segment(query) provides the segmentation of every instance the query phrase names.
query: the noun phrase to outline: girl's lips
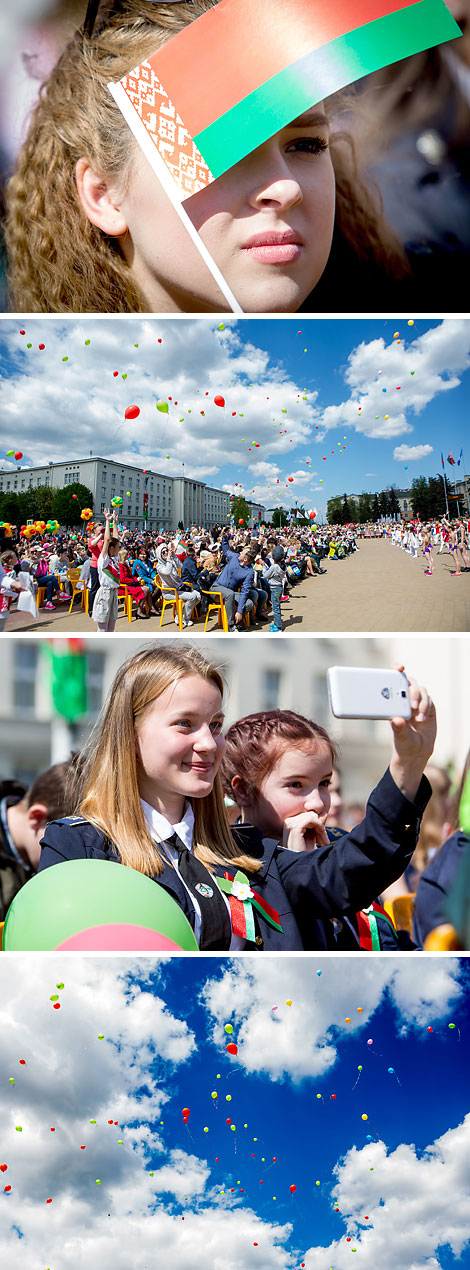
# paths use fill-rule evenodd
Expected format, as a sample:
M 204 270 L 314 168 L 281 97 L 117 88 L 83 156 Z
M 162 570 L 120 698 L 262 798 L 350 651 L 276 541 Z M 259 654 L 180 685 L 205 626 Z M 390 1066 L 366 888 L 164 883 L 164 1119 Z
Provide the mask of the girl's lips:
M 297 260 L 300 256 L 302 249 L 301 245 L 296 243 L 281 243 L 277 244 L 261 244 L 244 248 L 245 253 L 251 257 L 263 263 L 270 264 L 282 264 L 291 263 Z
M 301 235 L 291 229 L 283 231 L 267 231 L 261 234 L 253 235 L 241 249 L 264 264 L 280 264 L 291 263 L 299 258 L 304 244 Z

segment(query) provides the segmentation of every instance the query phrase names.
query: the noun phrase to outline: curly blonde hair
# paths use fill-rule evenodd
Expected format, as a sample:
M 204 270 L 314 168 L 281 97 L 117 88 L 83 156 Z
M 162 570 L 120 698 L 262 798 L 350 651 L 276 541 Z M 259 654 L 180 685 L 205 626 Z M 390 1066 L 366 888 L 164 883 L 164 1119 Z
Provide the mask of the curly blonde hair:
M 89 222 L 79 198 L 75 178 L 76 163 L 84 155 L 94 170 L 119 183 L 124 192 L 130 182 L 136 143 L 106 85 L 120 79 L 133 67 L 143 61 L 171 37 L 215 5 L 220 0 L 194 0 L 190 3 L 152 6 L 142 0 L 124 0 L 117 12 L 103 10 L 101 23 L 90 39 L 77 30 L 42 89 L 7 192 L 6 240 L 12 307 L 19 312 L 148 312 L 149 304 L 134 282 L 130 266 L 124 258 L 118 241 Z M 406 270 L 401 248 L 386 226 L 376 200 L 360 180 L 352 144 L 344 132 L 333 134 L 331 149 L 337 184 L 337 226 L 360 258 L 378 261 L 399 276 Z

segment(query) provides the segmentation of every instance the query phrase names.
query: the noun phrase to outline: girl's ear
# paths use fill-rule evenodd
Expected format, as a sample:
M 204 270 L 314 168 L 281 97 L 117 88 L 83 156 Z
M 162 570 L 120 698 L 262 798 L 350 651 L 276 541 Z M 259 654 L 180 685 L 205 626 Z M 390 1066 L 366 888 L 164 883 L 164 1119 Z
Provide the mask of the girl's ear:
M 232 779 L 231 786 L 236 803 L 241 807 L 248 807 L 253 801 L 253 792 L 243 777 L 237 774 Z
M 84 211 L 90 222 L 95 225 L 108 235 L 118 237 L 124 235 L 127 231 L 128 227 L 126 219 L 115 202 L 115 193 L 111 188 L 106 178 L 94 170 L 86 158 L 82 158 L 76 163 L 75 176 L 79 198 Z

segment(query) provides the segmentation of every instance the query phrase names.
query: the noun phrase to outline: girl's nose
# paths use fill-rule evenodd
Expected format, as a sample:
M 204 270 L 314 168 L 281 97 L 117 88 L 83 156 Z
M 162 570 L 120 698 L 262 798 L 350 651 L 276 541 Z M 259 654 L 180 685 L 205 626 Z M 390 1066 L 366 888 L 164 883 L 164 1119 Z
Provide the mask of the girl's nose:
M 254 177 L 253 184 L 249 197 L 249 204 L 258 210 L 286 211 L 303 201 L 303 192 L 297 181 L 293 178 L 288 164 L 274 142 L 267 142 L 250 156 L 253 161 L 253 171 Z

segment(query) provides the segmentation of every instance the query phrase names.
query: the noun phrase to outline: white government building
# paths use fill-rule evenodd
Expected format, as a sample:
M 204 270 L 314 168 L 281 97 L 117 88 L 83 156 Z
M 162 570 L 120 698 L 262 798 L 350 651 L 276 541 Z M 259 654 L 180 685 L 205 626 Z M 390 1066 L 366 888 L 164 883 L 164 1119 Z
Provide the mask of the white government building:
M 186 475 L 175 477 L 94 456 L 67 462 L 50 462 L 44 466 L 20 467 L 14 471 L 0 472 L 0 493 L 21 493 L 44 486 L 59 489 L 78 482 L 86 486 L 93 496 L 93 508 L 96 514 L 101 514 L 115 496 L 123 498 L 119 510 L 119 520 L 130 530 L 146 528 L 153 531 L 160 529 L 175 530 L 182 521 L 184 528 L 193 524 L 202 525 L 209 529 L 214 525 L 225 523 L 230 515 L 230 494 L 226 491 L 211 487 Z M 251 516 L 250 525 L 266 518 L 266 508 L 247 499 Z

